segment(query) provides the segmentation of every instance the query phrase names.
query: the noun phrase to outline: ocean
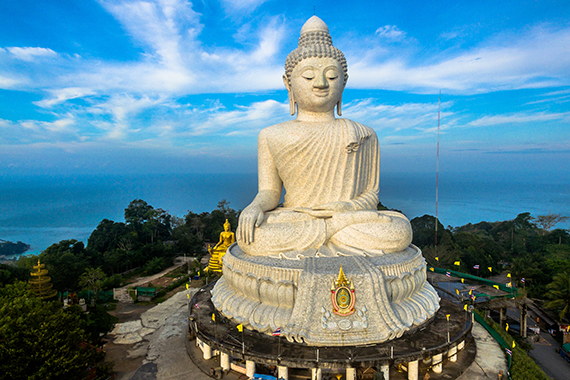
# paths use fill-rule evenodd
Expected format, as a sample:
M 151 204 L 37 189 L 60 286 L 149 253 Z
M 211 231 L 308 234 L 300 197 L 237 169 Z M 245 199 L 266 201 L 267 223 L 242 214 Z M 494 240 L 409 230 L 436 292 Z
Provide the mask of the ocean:
M 190 210 L 197 213 L 214 210 L 220 200 L 226 199 L 234 209 L 242 209 L 250 203 L 257 190 L 257 174 L 181 174 L 175 175 L 81 175 L 3 177 L 0 181 L 0 239 L 31 244 L 31 249 L 26 253 L 39 253 L 50 245 L 65 239 L 77 239 L 85 242 L 101 220 L 124 221 L 124 210 L 133 199 L 143 199 L 155 208 L 161 208 L 176 216 L 182 217 Z M 439 220 L 446 226 L 456 226 L 483 221 L 511 220 L 523 212 L 530 212 L 532 216 L 543 215 L 549 212 L 570 216 L 570 176 L 551 175 L 547 173 L 491 173 L 439 173 Z M 417 173 L 381 173 L 380 200 L 387 207 L 402 210 L 410 219 L 426 214 L 435 215 L 435 174 Z M 556 227 L 569 228 L 569 222 Z

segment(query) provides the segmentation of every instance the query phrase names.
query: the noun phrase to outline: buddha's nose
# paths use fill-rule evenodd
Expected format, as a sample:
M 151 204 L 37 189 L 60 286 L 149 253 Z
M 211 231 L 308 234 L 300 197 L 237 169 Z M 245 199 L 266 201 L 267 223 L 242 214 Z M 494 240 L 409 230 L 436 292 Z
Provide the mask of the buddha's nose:
M 314 87 L 320 89 L 324 89 L 329 87 L 329 84 L 327 79 L 325 76 L 324 72 L 322 72 L 317 75 L 314 82 Z

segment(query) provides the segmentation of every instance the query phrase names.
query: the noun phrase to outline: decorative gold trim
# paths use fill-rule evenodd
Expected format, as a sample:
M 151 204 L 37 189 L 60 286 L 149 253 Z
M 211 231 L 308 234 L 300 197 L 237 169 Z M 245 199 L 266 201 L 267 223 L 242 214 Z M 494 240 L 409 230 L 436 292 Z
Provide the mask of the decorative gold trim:
M 333 313 L 340 316 L 347 316 L 353 314 L 355 311 L 354 307 L 355 301 L 355 290 L 352 281 L 347 279 L 342 269 L 342 264 L 340 267 L 338 278 L 332 282 L 331 291 L 331 299 L 333 306 Z

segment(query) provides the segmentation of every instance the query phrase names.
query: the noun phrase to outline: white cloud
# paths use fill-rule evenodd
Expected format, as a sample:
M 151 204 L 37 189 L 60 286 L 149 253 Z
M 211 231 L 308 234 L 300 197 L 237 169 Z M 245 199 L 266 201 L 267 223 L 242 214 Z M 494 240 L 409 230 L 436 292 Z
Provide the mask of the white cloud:
M 529 105 L 545 103 L 559 103 L 557 104 L 563 103 L 570 102 L 570 94 L 565 96 L 551 97 L 525 103 L 524 105 Z
M 184 51 L 189 52 L 198 45 L 196 38 L 202 29 L 199 19 L 199 14 L 193 11 L 191 3 L 185 0 L 127 1 L 116 1 L 100 0 L 101 4 L 120 21 L 127 31 L 138 41 L 150 47 L 153 55 L 165 66 L 171 68 L 177 68 L 183 65 L 181 53 Z
M 570 121 L 570 112 L 558 113 L 539 113 L 533 114 L 520 112 L 515 114 L 505 115 L 485 116 L 472 121 L 467 124 L 469 126 L 478 127 L 482 127 L 516 123 L 517 124 L 533 122 L 543 122 L 559 120 L 566 120 Z
M 221 2 L 223 6 L 227 13 L 233 14 L 237 13 L 238 14 L 250 13 L 262 4 L 268 0 L 222 0 Z
M 53 57 L 58 56 L 56 52 L 48 48 L 32 47 L 7 47 L 6 50 L 10 52 L 14 57 L 14 58 L 19 59 L 25 61 L 32 61 L 38 57 Z
M 255 134 L 264 127 L 281 122 L 289 119 L 288 114 L 289 107 L 288 103 L 280 103 L 274 100 L 267 100 L 260 102 L 256 102 L 246 107 L 239 107 L 234 110 L 226 110 L 221 108 L 219 104 L 209 109 L 194 111 L 197 118 L 190 121 L 188 127 L 190 135 L 200 135 L 214 133 L 222 133 L 230 135 Z
M 66 118 L 64 119 L 60 119 L 53 122 L 42 122 L 41 125 L 47 130 L 53 132 L 62 132 L 71 131 L 70 127 L 74 125 L 76 121 L 72 118 Z
M 76 127 L 76 120 L 74 116 L 70 115 L 66 115 L 53 121 L 30 120 L 12 121 L 0 119 L 0 127 L 3 131 L 0 135 L 0 143 L 20 145 L 41 141 L 45 142 L 50 141 L 69 141 L 76 140 L 79 131 Z
M 433 126 L 437 127 L 437 123 L 438 103 L 409 103 L 398 105 L 378 104 L 376 99 L 358 99 L 343 106 L 343 116 L 356 120 L 377 129 L 390 129 L 396 131 L 413 128 L 423 132 L 433 132 Z M 441 104 L 442 113 L 442 117 L 449 118 L 454 114 L 450 111 L 445 111 L 451 108 L 453 102 L 445 102 Z
M 518 35 L 499 35 L 494 39 L 475 48 L 450 57 L 443 57 L 433 64 L 423 64 L 424 59 L 418 58 L 416 65 L 406 58 L 400 58 L 396 51 L 395 58 L 385 61 L 377 61 L 375 56 L 352 57 L 351 74 L 351 85 L 358 88 L 376 88 L 419 91 L 419 92 L 443 90 L 456 93 L 466 94 L 522 88 L 537 88 L 556 85 L 561 86 L 570 84 L 570 48 L 570 28 L 556 29 L 539 26 L 530 29 Z M 436 60 L 432 56 L 430 61 Z
M 405 38 L 406 37 L 406 33 L 402 31 L 395 25 L 386 25 L 377 29 L 375 33 L 379 36 L 390 40 L 400 40 Z
M 93 90 L 83 88 L 73 87 L 64 88 L 53 90 L 49 90 L 48 92 L 52 97 L 45 99 L 32 103 L 38 106 L 44 108 L 49 108 L 57 104 L 59 104 L 71 99 L 81 98 L 87 96 L 96 94 Z
M 14 87 L 21 82 L 15 79 L 6 77 L 1 75 L 0 76 L 0 88 L 3 89 L 8 89 Z

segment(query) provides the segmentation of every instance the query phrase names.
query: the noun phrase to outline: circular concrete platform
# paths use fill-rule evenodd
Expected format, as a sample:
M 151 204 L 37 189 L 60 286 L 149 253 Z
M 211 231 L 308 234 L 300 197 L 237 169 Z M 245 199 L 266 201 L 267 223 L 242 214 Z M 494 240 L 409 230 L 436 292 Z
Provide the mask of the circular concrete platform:
M 190 303 L 189 328 L 202 344 L 208 345 L 210 350 L 215 350 L 241 361 L 267 365 L 301 369 L 327 369 L 380 367 L 403 365 L 405 369 L 409 363 L 419 363 L 419 367 L 429 367 L 439 364 L 431 359 L 435 356 L 438 361 L 444 360 L 459 349 L 470 346 L 459 362 L 452 360 L 456 376 L 449 377 L 450 373 L 446 370 L 447 378 L 456 378 L 471 364 L 475 356 L 475 347 L 471 344 L 470 335 L 472 326 L 470 314 L 464 311 L 460 302 L 445 292 L 437 290 L 441 298 L 441 307 L 434 317 L 420 327 L 407 332 L 400 338 L 385 343 L 361 346 L 327 347 L 318 347 L 290 342 L 283 338 L 270 336 L 255 331 L 244 329 L 242 333 L 236 328 L 236 324 L 219 313 L 211 302 L 213 283 L 204 287 L 197 292 Z

